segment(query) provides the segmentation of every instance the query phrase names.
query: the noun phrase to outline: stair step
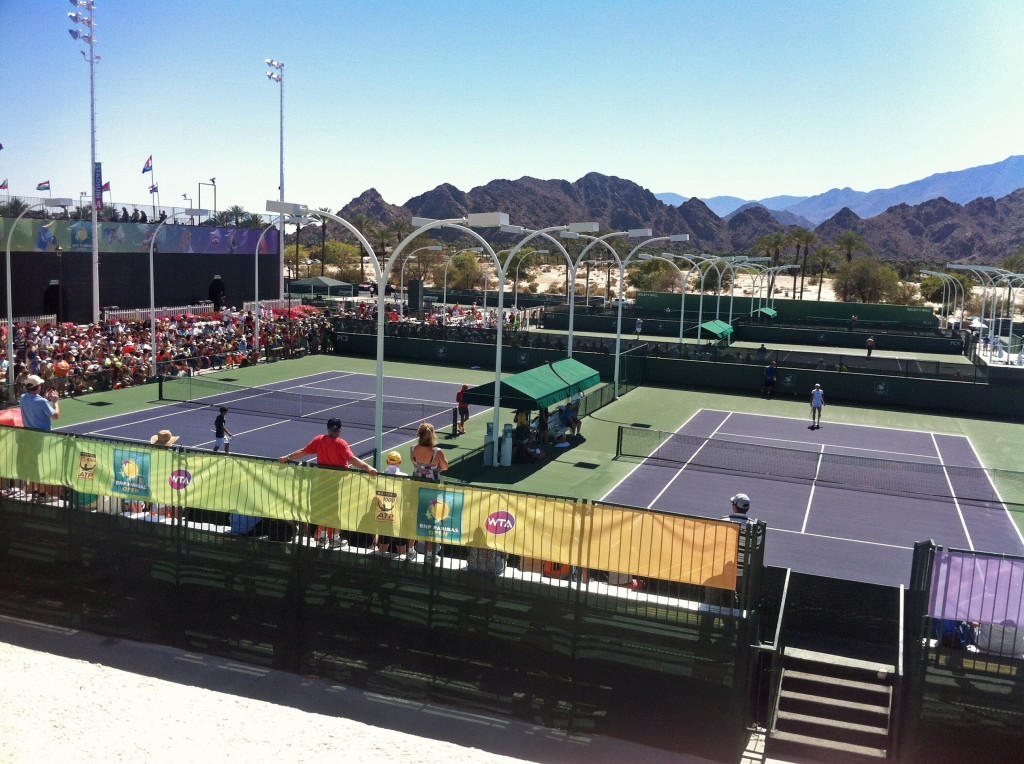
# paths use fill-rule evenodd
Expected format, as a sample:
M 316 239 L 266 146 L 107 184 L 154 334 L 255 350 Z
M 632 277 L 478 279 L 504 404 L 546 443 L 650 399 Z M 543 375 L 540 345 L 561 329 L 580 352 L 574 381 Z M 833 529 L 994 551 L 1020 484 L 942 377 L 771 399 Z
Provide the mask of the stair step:
M 794 647 L 787 647 L 784 654 L 786 658 L 821 663 L 828 665 L 859 669 L 870 672 L 876 672 L 880 674 L 894 674 L 896 670 L 895 665 L 870 661 Z
M 800 748 L 821 761 L 831 764 L 844 764 L 848 762 L 857 762 L 869 760 L 885 760 L 887 756 L 886 749 L 821 739 L 796 733 L 778 731 L 774 731 L 770 734 L 765 753 L 769 753 L 768 747 L 774 750 L 781 744 L 786 747 L 795 746 Z
M 779 722 L 792 722 L 808 726 L 812 725 L 823 728 L 842 736 L 844 740 L 854 735 L 867 736 L 880 736 L 884 738 L 889 735 L 889 731 L 886 727 L 875 724 L 859 724 L 855 722 L 849 722 L 838 719 L 829 719 L 808 714 L 801 714 L 791 711 L 780 711 L 777 718 Z
M 782 689 L 844 701 L 862 703 L 890 707 L 891 689 L 889 685 L 877 682 L 865 681 L 789 669 L 783 669 Z
M 818 716 L 858 723 L 879 725 L 888 726 L 889 708 L 887 704 L 879 704 L 858 702 L 843 698 L 836 698 L 801 692 L 783 688 L 779 697 L 779 710 Z

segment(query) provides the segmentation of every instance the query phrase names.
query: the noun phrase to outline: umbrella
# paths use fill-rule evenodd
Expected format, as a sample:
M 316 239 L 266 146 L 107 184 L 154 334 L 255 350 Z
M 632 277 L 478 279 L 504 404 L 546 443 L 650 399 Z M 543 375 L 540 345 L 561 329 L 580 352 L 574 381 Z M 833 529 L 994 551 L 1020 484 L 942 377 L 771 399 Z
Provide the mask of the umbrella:
M 0 412 L 0 425 L 16 426 L 19 427 L 23 426 L 20 408 L 9 408 Z

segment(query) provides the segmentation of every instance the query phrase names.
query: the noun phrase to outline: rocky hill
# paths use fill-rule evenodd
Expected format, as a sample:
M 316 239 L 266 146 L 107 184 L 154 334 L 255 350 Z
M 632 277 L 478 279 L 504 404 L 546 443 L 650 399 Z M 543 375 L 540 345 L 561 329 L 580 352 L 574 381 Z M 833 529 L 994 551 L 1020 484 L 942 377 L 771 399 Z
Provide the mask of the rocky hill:
M 399 206 L 386 203 L 375 189 L 368 190 L 339 211 L 347 219 L 359 213 L 388 224 L 396 218 L 426 217 L 443 218 L 459 217 L 467 213 L 499 210 L 508 213 L 512 223 L 535 229 L 577 221 L 598 221 L 602 230 L 622 230 L 649 226 L 656 235 L 687 233 L 691 235 L 690 250 L 723 253 L 749 250 L 761 235 L 787 229 L 762 205 L 750 205 L 725 219 L 716 214 L 701 200 L 693 197 L 677 206 L 665 204 L 648 190 L 631 181 L 593 172 L 574 182 L 524 177 L 514 181 L 499 179 L 466 192 L 446 183 Z M 866 238 L 874 254 L 884 258 L 997 263 L 1012 253 L 1024 239 L 1024 188 L 998 199 L 981 198 L 964 205 L 941 198 L 914 205 L 898 204 L 873 217 L 864 219 L 846 206 L 814 229 L 821 243 L 828 243 L 845 230 L 855 230 Z

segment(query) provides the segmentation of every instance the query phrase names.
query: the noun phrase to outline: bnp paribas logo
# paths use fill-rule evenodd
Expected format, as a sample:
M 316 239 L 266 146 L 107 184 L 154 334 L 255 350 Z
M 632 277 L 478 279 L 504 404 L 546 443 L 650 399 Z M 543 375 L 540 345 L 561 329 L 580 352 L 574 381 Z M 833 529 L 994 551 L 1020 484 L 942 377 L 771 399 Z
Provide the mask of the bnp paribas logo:
M 462 493 L 447 490 L 420 488 L 418 492 L 417 517 L 417 537 L 443 541 L 462 541 L 462 521 L 464 497 Z

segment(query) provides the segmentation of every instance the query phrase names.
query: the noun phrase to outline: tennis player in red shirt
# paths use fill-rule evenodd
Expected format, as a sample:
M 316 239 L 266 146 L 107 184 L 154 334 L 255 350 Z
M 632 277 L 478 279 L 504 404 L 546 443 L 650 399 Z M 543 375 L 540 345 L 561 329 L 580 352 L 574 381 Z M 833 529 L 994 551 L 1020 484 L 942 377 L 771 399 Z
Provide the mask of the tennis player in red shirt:
M 352 464 L 372 475 L 378 475 L 377 469 L 355 456 L 347 442 L 341 438 L 342 422 L 336 418 L 332 418 L 327 421 L 327 434 L 318 435 L 306 446 L 277 459 L 282 464 L 316 454 L 318 464 L 348 469 Z M 342 538 L 340 530 L 318 525 L 315 538 L 318 547 L 329 546 L 336 549 L 347 546 L 347 541 Z

